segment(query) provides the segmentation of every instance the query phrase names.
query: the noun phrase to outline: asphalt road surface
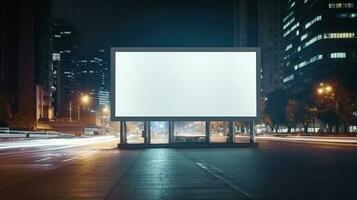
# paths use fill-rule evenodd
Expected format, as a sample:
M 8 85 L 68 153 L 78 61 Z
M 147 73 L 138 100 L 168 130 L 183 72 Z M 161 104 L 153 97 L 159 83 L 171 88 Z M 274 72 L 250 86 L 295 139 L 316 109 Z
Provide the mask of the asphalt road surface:
M 96 138 L 72 139 L 44 141 L 22 141 L 16 145 L 4 142 L 0 143 L 0 199 L 141 199 L 210 199 L 214 200 L 223 199 L 357 199 L 357 147 L 348 145 L 335 145 L 260 141 L 258 147 L 252 148 L 187 149 L 158 149 L 120 150 L 116 148 L 117 138 L 105 137 Z

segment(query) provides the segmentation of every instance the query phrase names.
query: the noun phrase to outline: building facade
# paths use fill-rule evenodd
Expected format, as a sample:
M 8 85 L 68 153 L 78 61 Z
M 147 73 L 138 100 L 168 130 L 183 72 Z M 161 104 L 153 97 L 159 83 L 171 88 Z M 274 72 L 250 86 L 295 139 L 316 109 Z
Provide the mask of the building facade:
M 282 0 L 266 0 L 262 1 L 252 0 L 234 0 L 234 46 L 239 47 L 261 47 L 261 91 L 264 96 L 281 87 L 281 78 L 282 74 L 281 69 L 282 55 L 281 48 L 282 44 L 281 40 L 282 30 L 281 24 L 282 14 L 282 7 L 283 5 Z
M 338 1 L 324 0 L 310 0 L 298 1 L 290 0 L 286 2 L 283 23 L 283 48 L 284 52 L 283 63 L 284 74 L 283 79 L 283 85 L 286 90 L 294 95 L 300 95 L 311 91 L 316 83 L 333 78 L 337 69 L 356 67 L 357 55 L 356 57 L 357 45 L 357 2 L 354 0 L 342 0 Z
M 72 26 L 61 20 L 57 19 L 53 20 L 52 37 L 52 42 L 53 46 L 52 55 L 53 68 L 52 72 L 53 82 L 54 104 L 55 109 L 57 117 L 62 118 L 68 118 L 70 114 L 71 104 L 76 104 L 79 98 L 78 89 L 79 85 L 77 73 L 79 70 L 79 66 L 78 62 L 79 58 L 79 37 L 77 32 Z
M 99 49 L 99 50 L 95 52 L 94 56 L 89 59 L 84 59 L 80 61 L 80 87 L 83 92 L 90 94 L 95 101 L 92 107 L 97 109 L 109 106 L 109 86 L 110 82 L 109 77 L 109 57 L 108 52 L 103 49 Z
M 1 2 L 1 59 L 1 73 L 0 77 L 1 87 L 1 95 L 8 102 L 10 113 L 13 123 L 9 125 L 21 128 L 36 129 L 36 125 L 39 120 L 47 120 L 52 118 L 51 96 L 49 91 L 51 86 L 50 72 L 51 68 L 50 50 L 51 50 L 50 36 L 52 1 L 48 0 L 26 0 L 5 0 Z

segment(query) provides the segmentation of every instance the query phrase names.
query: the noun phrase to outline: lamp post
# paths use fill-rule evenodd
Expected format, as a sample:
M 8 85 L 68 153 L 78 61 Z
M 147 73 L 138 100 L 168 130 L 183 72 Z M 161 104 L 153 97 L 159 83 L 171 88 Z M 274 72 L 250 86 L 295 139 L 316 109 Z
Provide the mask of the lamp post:
M 87 105 L 90 101 L 90 96 L 86 94 L 81 94 L 78 100 L 77 111 L 77 120 L 80 121 L 80 108 L 81 104 L 83 105 Z M 72 122 L 72 101 L 70 101 L 69 104 L 69 121 Z
M 327 97 L 331 99 L 329 100 L 332 100 L 335 105 L 334 104 L 335 108 L 336 113 L 337 112 L 338 104 L 335 98 L 334 88 L 330 84 L 320 83 L 319 86 L 318 86 L 316 91 L 319 96 Z
M 77 117 L 79 122 L 80 120 L 80 111 L 81 105 L 87 105 L 90 101 L 90 96 L 86 94 L 82 94 L 80 97 L 80 100 L 78 102 L 78 108 L 77 106 L 78 112 L 77 110 L 78 115 Z
M 109 107 L 108 106 L 104 106 L 101 110 L 102 115 L 101 118 L 101 123 L 103 127 L 105 120 L 109 113 Z
M 316 93 L 317 91 L 317 95 L 322 97 L 324 98 L 328 98 L 330 102 L 329 104 L 331 104 L 328 106 L 331 106 L 336 114 L 337 114 L 338 110 L 338 102 L 335 95 L 335 89 L 332 85 L 323 83 L 321 82 L 317 88 Z M 336 133 L 338 130 L 338 125 L 336 125 Z M 331 132 L 331 128 L 330 126 L 330 130 Z

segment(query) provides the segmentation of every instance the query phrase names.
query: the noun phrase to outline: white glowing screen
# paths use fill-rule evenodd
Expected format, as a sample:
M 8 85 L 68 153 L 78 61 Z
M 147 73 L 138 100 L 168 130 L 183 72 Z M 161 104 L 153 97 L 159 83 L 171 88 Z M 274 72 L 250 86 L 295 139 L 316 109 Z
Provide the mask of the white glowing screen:
M 121 52 L 117 51 L 115 54 L 115 76 L 114 80 L 115 88 L 115 117 L 217 117 L 256 117 L 257 113 L 257 66 L 256 52 Z

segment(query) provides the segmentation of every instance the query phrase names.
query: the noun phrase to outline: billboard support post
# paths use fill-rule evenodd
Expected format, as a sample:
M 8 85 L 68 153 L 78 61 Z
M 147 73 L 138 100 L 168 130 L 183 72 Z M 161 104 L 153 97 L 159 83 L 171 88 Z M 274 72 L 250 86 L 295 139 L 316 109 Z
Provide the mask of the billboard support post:
M 234 143 L 234 134 L 233 125 L 233 121 L 231 120 L 230 119 L 228 125 L 229 128 L 228 139 L 229 137 L 228 142 L 229 143 Z
M 124 144 L 124 125 L 123 121 L 120 121 L 120 144 Z
M 174 133 L 173 134 L 174 130 L 174 122 L 173 121 L 169 121 L 169 144 L 172 144 L 173 143 Z
M 206 121 L 205 124 L 205 135 L 206 133 L 205 137 L 205 141 L 206 143 L 210 143 L 210 121 Z
M 144 144 L 148 144 L 148 131 L 147 127 L 148 121 L 144 121 L 144 128 L 142 132 L 142 137 L 144 137 Z
M 127 144 L 127 125 L 126 121 L 123 121 L 123 123 L 124 127 L 123 125 L 124 129 L 123 134 L 124 138 L 123 142 L 125 142 L 122 144 Z
M 249 143 L 252 144 L 254 143 L 254 127 L 253 123 L 255 122 L 251 121 L 249 123 Z
M 147 128 L 146 135 L 147 139 L 147 143 L 150 144 L 151 142 L 151 121 L 147 121 L 146 124 L 147 122 L 146 130 Z

